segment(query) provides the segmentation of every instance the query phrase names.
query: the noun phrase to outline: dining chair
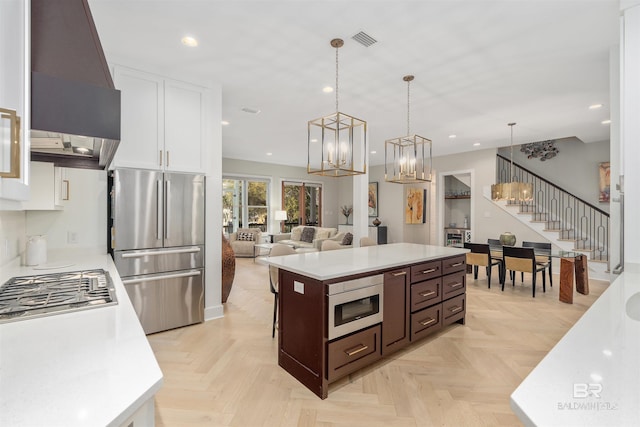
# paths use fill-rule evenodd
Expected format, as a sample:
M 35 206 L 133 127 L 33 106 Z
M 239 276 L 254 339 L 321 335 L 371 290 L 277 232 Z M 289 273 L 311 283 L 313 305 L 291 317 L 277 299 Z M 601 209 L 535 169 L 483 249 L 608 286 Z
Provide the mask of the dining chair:
M 274 295 L 274 308 L 273 315 L 272 334 L 272 338 L 275 337 L 275 332 L 277 316 L 278 292 L 279 287 L 278 278 L 278 268 L 271 265 L 269 267 L 270 290 Z M 269 254 L 270 257 L 275 256 L 280 256 L 294 254 L 296 253 L 294 249 L 290 246 L 282 244 L 274 244 L 274 245 Z
M 361 237 L 359 243 L 360 241 L 360 247 L 371 246 L 376 246 L 377 244 L 377 242 L 373 239 L 369 237 Z
M 548 270 L 549 279 L 550 287 L 552 287 L 552 261 L 551 252 L 552 248 L 551 243 L 539 242 L 534 242 L 522 241 L 522 247 L 532 247 L 539 254 L 536 257 L 536 263 L 540 265 L 544 265 Z
M 515 286 L 515 272 L 519 271 L 522 272 L 532 273 L 532 295 L 535 299 L 536 280 L 537 273 L 542 271 L 543 287 L 543 292 L 546 292 L 546 285 L 545 272 L 546 266 L 540 266 L 536 263 L 536 259 L 534 249 L 530 247 L 526 248 L 522 247 L 503 246 L 503 263 L 505 271 L 502 276 L 502 289 L 504 292 L 504 284 L 506 281 L 506 270 L 509 270 L 512 281 L 512 286 Z
M 481 266 L 485 266 L 488 284 L 488 288 L 490 288 L 491 282 L 491 272 L 493 266 L 498 266 L 499 278 L 500 283 L 502 283 L 503 263 L 501 258 L 495 258 L 491 256 L 490 248 L 489 244 L 470 243 L 465 242 L 464 247 L 472 252 L 466 253 L 466 263 L 473 266 L 474 279 L 477 280 L 478 276 L 478 268 Z
M 491 249 L 495 248 L 499 248 L 503 247 L 499 239 L 487 239 L 487 243 L 488 243 Z M 501 251 L 496 251 L 494 250 L 490 252 L 493 259 L 499 259 L 501 262 L 503 258 Z M 504 272 L 504 267 L 503 270 Z

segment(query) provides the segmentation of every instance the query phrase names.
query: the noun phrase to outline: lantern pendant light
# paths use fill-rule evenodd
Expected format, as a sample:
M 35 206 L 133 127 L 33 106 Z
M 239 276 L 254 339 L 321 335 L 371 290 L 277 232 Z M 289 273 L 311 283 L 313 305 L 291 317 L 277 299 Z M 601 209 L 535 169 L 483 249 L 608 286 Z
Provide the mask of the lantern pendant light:
M 507 123 L 511 130 L 510 157 L 509 178 L 510 182 L 498 183 L 491 186 L 492 200 L 496 201 L 505 200 L 514 203 L 518 203 L 531 201 L 533 198 L 533 184 L 531 183 L 518 182 L 517 178 L 513 173 L 513 127 L 517 123 Z
M 405 184 L 409 183 L 430 182 L 432 171 L 432 141 L 428 139 L 415 134 L 411 135 L 410 130 L 410 84 L 415 78 L 411 75 L 403 76 L 403 81 L 407 82 L 407 136 L 385 140 L 385 181 L 395 183 Z M 425 156 L 428 151 L 428 160 Z
M 309 121 L 308 126 L 308 161 L 307 170 L 309 174 L 338 177 L 366 174 L 366 154 L 367 122 L 340 112 L 338 106 L 338 49 L 344 45 L 343 39 L 332 39 L 330 45 L 336 49 L 336 80 L 335 89 L 336 99 L 335 103 L 336 109 L 335 113 Z

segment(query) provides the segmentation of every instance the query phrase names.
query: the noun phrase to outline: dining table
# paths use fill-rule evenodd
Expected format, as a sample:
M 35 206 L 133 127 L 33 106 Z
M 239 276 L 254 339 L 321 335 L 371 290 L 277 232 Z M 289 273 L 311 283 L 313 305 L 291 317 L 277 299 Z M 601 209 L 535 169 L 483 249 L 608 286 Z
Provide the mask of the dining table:
M 562 250 L 533 248 L 536 257 L 548 257 L 560 259 L 560 283 L 559 300 L 564 303 L 573 304 L 573 286 L 575 277 L 576 291 L 581 294 L 589 295 L 589 285 L 587 256 L 583 253 L 575 251 L 568 251 Z M 503 259 L 503 245 L 490 244 L 490 250 L 492 258 Z

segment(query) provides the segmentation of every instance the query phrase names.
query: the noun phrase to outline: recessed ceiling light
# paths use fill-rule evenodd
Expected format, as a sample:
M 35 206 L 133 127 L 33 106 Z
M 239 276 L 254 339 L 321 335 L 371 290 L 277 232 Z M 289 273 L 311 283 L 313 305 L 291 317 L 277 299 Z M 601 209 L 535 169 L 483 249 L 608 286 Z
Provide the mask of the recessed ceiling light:
M 182 44 L 189 47 L 194 47 L 198 46 L 198 42 L 194 37 L 188 36 L 186 36 L 181 39 Z
M 594 104 L 589 106 L 589 109 L 592 110 L 598 109 L 603 107 L 603 105 L 601 104 Z
M 450 140 L 451 139 L 454 139 L 458 136 L 454 134 L 452 134 L 448 136 Z
M 605 120 L 604 119 L 601 123 L 604 125 L 607 125 L 611 123 L 611 120 L 609 119 Z
M 271 152 L 267 152 L 266 155 L 268 156 L 272 156 L 272 153 Z
M 333 87 L 327 86 L 322 89 L 322 91 L 325 93 L 332 93 L 334 91 Z
M 374 150 L 375 151 L 371 151 L 370 154 L 375 154 L 378 152 Z
M 230 124 L 231 123 L 225 120 L 224 120 L 220 122 L 222 123 L 221 124 L 224 126 L 226 126 Z
M 317 142 L 317 139 L 313 138 L 315 139 L 311 139 L 311 142 Z
M 478 142 L 477 142 L 472 145 L 474 146 L 479 146 L 482 144 Z

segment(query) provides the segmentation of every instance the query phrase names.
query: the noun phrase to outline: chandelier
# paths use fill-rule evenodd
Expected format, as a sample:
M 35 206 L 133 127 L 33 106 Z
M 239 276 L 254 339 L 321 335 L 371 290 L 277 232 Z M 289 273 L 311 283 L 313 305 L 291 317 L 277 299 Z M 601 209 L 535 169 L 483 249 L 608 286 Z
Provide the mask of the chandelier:
M 517 123 L 509 123 L 508 125 L 511 130 L 511 140 L 510 149 L 511 155 L 509 171 L 510 182 L 502 183 L 498 183 L 491 186 L 492 201 L 505 200 L 513 202 L 526 202 L 532 200 L 533 196 L 533 185 L 530 183 L 518 182 L 516 177 L 513 173 L 513 127 Z
M 415 134 L 411 135 L 410 130 L 410 82 L 414 80 L 414 76 L 408 75 L 403 77 L 403 81 L 407 82 L 407 136 L 390 139 L 385 141 L 385 181 L 395 183 L 406 184 L 404 183 L 431 182 L 432 160 L 432 141 L 428 139 Z M 428 145 L 428 166 L 425 160 L 427 148 Z
M 332 39 L 330 45 L 336 49 L 336 79 L 335 90 L 336 98 L 335 102 L 336 112 L 332 114 L 312 120 L 308 122 L 308 161 L 307 170 L 309 174 L 337 177 L 357 175 L 366 173 L 366 152 L 367 122 L 340 112 L 338 106 L 338 49 L 344 45 L 343 39 Z

